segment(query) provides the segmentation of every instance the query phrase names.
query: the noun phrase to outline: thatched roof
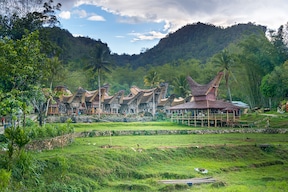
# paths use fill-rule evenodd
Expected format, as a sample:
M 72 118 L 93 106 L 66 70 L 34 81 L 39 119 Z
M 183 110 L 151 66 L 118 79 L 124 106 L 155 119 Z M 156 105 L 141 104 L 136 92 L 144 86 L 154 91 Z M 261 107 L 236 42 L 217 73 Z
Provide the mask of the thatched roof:
M 215 99 L 218 93 L 218 88 L 223 75 L 223 72 L 219 72 L 218 74 L 212 81 L 205 85 L 202 85 L 193 80 L 189 75 L 187 78 L 187 80 L 191 90 L 193 96 L 196 101 L 197 99 L 197 97 L 202 99 L 206 97 L 202 97 L 205 96 L 209 95 L 208 94 L 212 96 L 212 100 L 216 100 Z

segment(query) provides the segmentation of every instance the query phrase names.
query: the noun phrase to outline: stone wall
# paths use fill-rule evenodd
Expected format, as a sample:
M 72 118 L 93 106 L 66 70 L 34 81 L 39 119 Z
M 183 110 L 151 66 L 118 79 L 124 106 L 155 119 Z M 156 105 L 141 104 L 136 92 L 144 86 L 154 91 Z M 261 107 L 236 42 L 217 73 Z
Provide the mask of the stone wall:
M 195 134 L 217 134 L 240 133 L 255 133 L 278 134 L 288 134 L 288 129 L 226 129 L 208 130 L 210 129 L 204 130 L 192 130 L 186 129 L 188 130 L 140 130 L 118 131 L 114 130 L 108 131 L 97 131 L 95 130 L 78 133 L 64 135 L 48 139 L 30 141 L 25 147 L 28 150 L 33 150 L 37 151 L 46 150 L 52 150 L 56 148 L 67 146 L 73 142 L 74 137 L 86 137 L 109 136 L 118 136 L 141 135 L 172 135 Z
M 119 131 L 115 130 L 107 131 L 97 131 L 95 130 L 78 133 L 76 137 L 86 137 L 107 136 L 118 136 L 137 135 L 171 135 L 192 134 L 217 134 L 238 133 L 257 133 L 278 134 L 286 134 L 288 133 L 288 129 L 220 129 L 214 130 L 210 129 L 204 130 L 192 130 L 186 129 L 188 130 L 138 130 L 132 131 L 134 130 L 124 131 Z
M 47 139 L 39 140 L 33 140 L 24 147 L 28 150 L 40 151 L 43 150 L 52 150 L 55 148 L 63 147 L 68 145 L 72 143 L 73 141 L 74 135 L 72 134 L 67 134 L 65 135 L 56 137 Z
M 144 121 L 142 122 L 152 121 L 152 117 L 146 116 L 132 116 L 114 115 L 102 115 L 100 119 L 99 120 L 98 116 L 81 115 L 77 116 L 73 115 L 75 116 L 49 116 L 46 118 L 46 122 L 51 123 L 62 123 L 66 122 L 70 117 L 73 123 L 83 123 L 102 122 L 135 122 Z

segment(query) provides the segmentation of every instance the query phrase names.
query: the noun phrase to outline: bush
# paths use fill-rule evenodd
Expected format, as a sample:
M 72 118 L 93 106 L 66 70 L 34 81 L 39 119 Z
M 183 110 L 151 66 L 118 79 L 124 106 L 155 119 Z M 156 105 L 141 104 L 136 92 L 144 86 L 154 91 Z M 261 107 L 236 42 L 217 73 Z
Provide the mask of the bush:
M 0 169 L 0 191 L 6 191 L 4 190 L 8 187 L 10 180 L 11 174 L 12 173 L 8 171 L 3 169 Z
M 46 131 L 46 129 L 42 127 L 37 127 L 36 131 L 37 135 L 37 138 L 45 138 L 47 136 Z
M 56 126 L 52 124 L 46 124 L 45 127 L 40 127 L 37 125 L 33 125 L 35 126 L 25 128 L 25 131 L 27 131 L 30 139 L 34 140 L 37 139 L 49 138 L 58 136 L 74 132 L 74 127 L 70 125 L 67 123 L 68 124 L 56 125 Z
M 63 135 L 69 132 L 68 131 L 66 124 L 65 125 L 61 125 L 57 127 L 57 134 L 58 136 Z
M 55 127 L 49 124 L 45 126 L 46 130 L 46 133 L 47 137 L 53 137 L 57 136 L 57 131 Z
M 26 118 L 26 122 L 25 123 L 27 127 L 30 127 L 35 126 L 35 122 L 31 119 L 30 118 Z

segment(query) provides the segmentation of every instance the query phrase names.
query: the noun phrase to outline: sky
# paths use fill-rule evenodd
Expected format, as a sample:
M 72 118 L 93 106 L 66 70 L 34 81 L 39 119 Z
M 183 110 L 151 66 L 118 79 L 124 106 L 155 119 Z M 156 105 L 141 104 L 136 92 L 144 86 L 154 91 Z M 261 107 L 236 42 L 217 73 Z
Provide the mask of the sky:
M 185 25 L 199 22 L 211 24 L 218 26 L 227 27 L 237 24 L 251 22 L 257 25 L 263 25 L 270 29 L 277 30 L 281 25 L 285 25 L 288 21 L 288 4 L 287 0 L 194 0 L 64 0 L 58 0 L 62 5 L 61 10 L 57 14 L 61 28 L 66 29 L 75 36 L 82 36 L 87 37 L 107 43 L 112 53 L 123 54 L 138 54 L 142 52 L 146 49 L 154 47 L 161 39 L 174 32 Z

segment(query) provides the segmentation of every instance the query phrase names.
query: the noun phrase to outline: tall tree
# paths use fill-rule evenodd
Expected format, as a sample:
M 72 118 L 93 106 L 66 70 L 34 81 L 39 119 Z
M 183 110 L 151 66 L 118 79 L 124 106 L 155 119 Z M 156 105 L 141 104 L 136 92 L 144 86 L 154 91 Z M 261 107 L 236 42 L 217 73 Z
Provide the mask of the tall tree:
M 13 39 L 20 39 L 24 35 L 26 31 L 32 32 L 41 28 L 45 25 L 52 26 L 56 25 L 58 22 L 57 18 L 55 15 L 55 10 L 60 10 L 62 4 L 58 3 L 55 5 L 53 0 L 49 0 L 45 1 L 41 0 L 25 0 L 17 1 L 3 0 L 0 4 L 0 20 L 1 26 L 0 33 L 0 37 L 8 36 Z
M 261 91 L 263 95 L 269 98 L 269 100 L 270 100 L 274 98 L 276 104 L 283 100 L 285 100 L 288 96 L 288 61 L 286 61 L 283 65 L 277 66 L 276 66 L 272 72 L 263 77 L 261 84 Z
M 52 90 L 54 81 L 57 77 L 61 77 L 63 74 L 63 70 L 64 68 L 61 62 L 58 58 L 59 57 L 51 57 L 53 58 L 48 58 L 46 61 L 45 70 L 47 74 L 47 82 L 48 80 L 50 90 Z
M 233 75 L 231 68 L 234 63 L 232 56 L 227 49 L 225 49 L 222 51 L 213 58 L 214 63 L 215 61 L 216 67 L 220 68 L 220 71 L 223 71 L 224 73 L 225 84 L 227 89 L 228 95 L 230 102 L 232 102 L 232 97 L 229 82 L 230 76 Z
M 144 85 L 149 87 L 153 89 L 153 98 L 152 109 L 153 107 L 152 112 L 153 118 L 154 120 L 155 112 L 155 87 L 160 85 L 161 80 L 159 74 L 155 71 L 151 70 L 151 72 L 150 70 L 146 76 L 144 76 Z
M 45 68 L 45 56 L 42 54 L 40 52 L 41 45 L 38 39 L 38 32 L 35 32 L 25 36 L 19 40 L 14 40 L 6 38 L 0 41 L 0 68 L 2 73 L 0 73 L 0 90 L 2 90 L 4 97 L 8 103 L 12 102 L 11 106 L 4 106 L 4 110 L 8 111 L 10 115 L 15 116 L 19 110 L 26 111 L 26 106 L 24 102 L 28 103 L 30 99 L 34 98 L 34 90 L 39 87 L 43 79 L 45 72 L 43 69 Z M 18 102 L 14 102 L 15 99 Z M 12 103 L 18 103 L 17 105 Z
M 101 101 L 102 97 L 101 92 L 101 74 L 102 74 L 106 72 L 111 73 L 110 67 L 112 63 L 107 60 L 105 60 L 108 56 L 110 53 L 110 51 L 106 49 L 106 47 L 99 46 L 95 46 L 93 50 L 91 52 L 88 59 L 88 64 L 86 65 L 86 69 L 93 70 L 91 71 L 95 74 L 97 74 L 98 79 L 99 105 L 99 110 L 98 115 L 100 119 L 101 107 Z
M 270 35 L 271 41 L 276 50 L 276 55 L 275 53 L 276 58 L 275 58 L 277 66 L 283 64 L 287 59 L 288 61 L 288 39 L 285 38 L 288 38 L 288 23 L 287 23 L 285 28 L 282 24 L 277 31 L 272 30 L 271 32 L 270 30 Z
M 244 70 L 241 80 L 245 79 L 248 81 L 241 81 L 244 85 L 245 89 L 243 89 L 243 93 L 244 91 L 248 97 L 248 101 L 251 107 L 261 107 L 265 105 L 265 101 L 264 97 L 261 93 L 260 89 L 262 78 L 273 70 L 276 65 L 274 58 L 275 58 L 275 49 L 271 43 L 268 40 L 264 34 L 259 36 L 253 35 L 246 38 L 241 42 L 240 41 L 239 46 L 242 51 L 238 56 L 238 61 L 237 59 L 238 65 L 243 66 Z

